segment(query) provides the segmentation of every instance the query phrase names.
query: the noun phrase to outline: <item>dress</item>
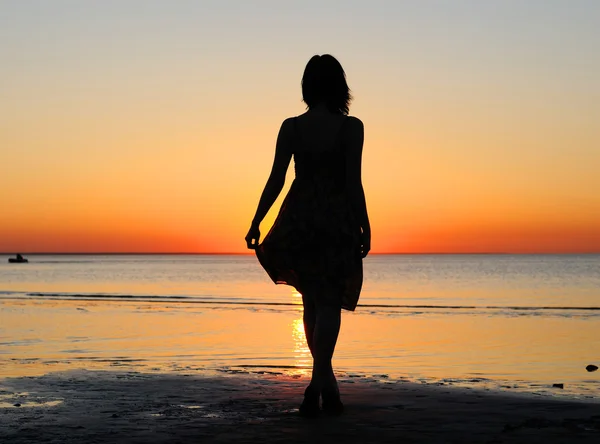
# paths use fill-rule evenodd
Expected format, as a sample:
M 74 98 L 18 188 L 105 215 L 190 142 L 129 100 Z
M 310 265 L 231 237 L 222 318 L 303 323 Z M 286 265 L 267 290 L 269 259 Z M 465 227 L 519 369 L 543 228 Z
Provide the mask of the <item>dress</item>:
M 346 186 L 346 160 L 341 135 L 346 121 L 344 121 L 332 147 L 325 150 L 311 151 L 302 147 L 302 140 L 294 118 L 295 140 L 294 152 L 295 178 L 272 227 L 256 250 L 257 258 L 275 284 L 286 284 L 294 287 L 302 294 L 315 285 L 325 291 L 319 292 L 318 297 L 327 299 L 316 303 L 333 304 L 354 312 L 358 301 L 363 281 L 362 259 L 360 252 L 360 226 L 353 212 Z

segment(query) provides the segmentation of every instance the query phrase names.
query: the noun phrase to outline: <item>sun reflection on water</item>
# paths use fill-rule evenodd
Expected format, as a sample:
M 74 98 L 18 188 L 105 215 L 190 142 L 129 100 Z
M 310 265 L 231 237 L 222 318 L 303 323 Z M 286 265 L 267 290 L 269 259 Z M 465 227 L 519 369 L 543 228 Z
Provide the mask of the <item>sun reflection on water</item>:
M 302 314 L 302 310 L 298 310 L 299 318 L 292 321 L 291 324 L 293 344 L 293 352 L 295 369 L 292 374 L 302 376 L 306 376 L 310 375 L 312 364 L 312 357 L 309 349 L 306 343 Z M 301 294 L 294 289 L 292 289 L 292 297 L 294 302 L 302 299 Z

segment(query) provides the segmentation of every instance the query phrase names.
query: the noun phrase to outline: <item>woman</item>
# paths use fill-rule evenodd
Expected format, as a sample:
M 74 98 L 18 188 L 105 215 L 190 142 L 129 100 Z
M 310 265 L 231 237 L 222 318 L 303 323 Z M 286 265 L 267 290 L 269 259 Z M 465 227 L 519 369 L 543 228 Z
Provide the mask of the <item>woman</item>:
M 364 133 L 363 123 L 357 118 L 348 116 L 351 97 L 343 68 L 332 55 L 313 56 L 307 64 L 302 80 L 302 96 L 308 110 L 303 114 L 284 121 L 279 132 L 273 166 L 246 238 L 248 248 L 254 249 L 261 264 L 274 282 L 294 286 L 302 296 L 304 310 L 303 317 L 306 339 L 313 358 L 312 378 L 300 407 L 300 415 L 313 417 L 320 413 L 319 399 L 322 395 L 322 410 L 331 414 L 341 414 L 343 408 L 336 379 L 332 367 L 332 358 L 340 329 L 341 309 L 353 311 L 357 304 L 362 284 L 362 260 L 370 250 L 370 226 L 361 179 L 361 162 Z M 283 203 L 274 225 L 259 246 L 259 225 L 282 190 L 288 166 L 294 156 L 296 177 Z

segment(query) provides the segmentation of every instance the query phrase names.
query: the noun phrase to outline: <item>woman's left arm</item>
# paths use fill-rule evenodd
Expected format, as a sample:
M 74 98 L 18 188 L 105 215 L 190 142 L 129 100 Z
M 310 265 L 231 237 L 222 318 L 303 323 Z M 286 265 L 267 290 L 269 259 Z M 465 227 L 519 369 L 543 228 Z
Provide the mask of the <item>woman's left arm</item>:
M 260 236 L 259 226 L 277 198 L 283 188 L 288 167 L 292 156 L 291 141 L 291 137 L 293 129 L 291 119 L 286 119 L 282 124 L 277 139 L 275 155 L 270 175 L 260 198 L 258 206 L 249 231 L 246 237 L 247 247 L 250 249 L 256 249 Z

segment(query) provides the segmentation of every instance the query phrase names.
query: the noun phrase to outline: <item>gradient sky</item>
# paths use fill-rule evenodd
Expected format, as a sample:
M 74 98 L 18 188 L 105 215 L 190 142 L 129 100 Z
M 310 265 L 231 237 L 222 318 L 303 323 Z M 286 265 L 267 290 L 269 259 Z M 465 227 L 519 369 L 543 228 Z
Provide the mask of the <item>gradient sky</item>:
M 342 62 L 355 97 L 350 113 L 364 120 L 366 135 L 363 160 L 363 179 L 372 223 L 374 252 L 600 252 L 600 1 L 590 0 L 544 0 L 284 1 L 0 0 L 0 252 L 136 251 L 141 252 L 246 252 L 243 240 L 271 166 L 277 132 L 283 118 L 304 112 L 299 85 L 304 65 L 313 54 L 332 53 Z M 265 235 L 277 212 L 281 197 L 260 228 Z

